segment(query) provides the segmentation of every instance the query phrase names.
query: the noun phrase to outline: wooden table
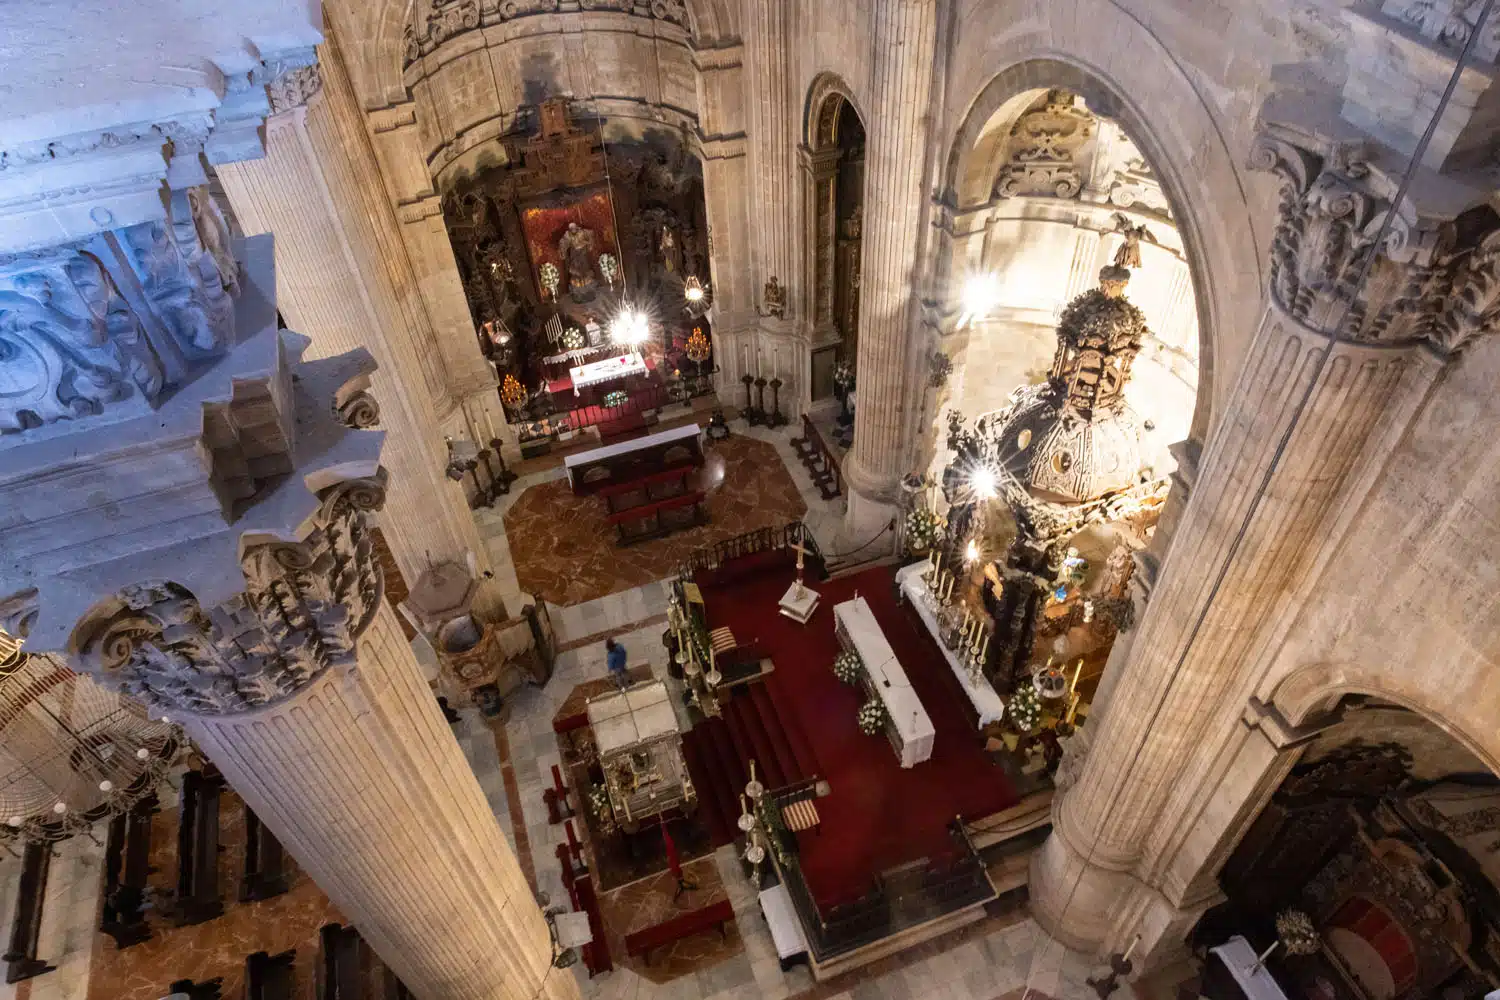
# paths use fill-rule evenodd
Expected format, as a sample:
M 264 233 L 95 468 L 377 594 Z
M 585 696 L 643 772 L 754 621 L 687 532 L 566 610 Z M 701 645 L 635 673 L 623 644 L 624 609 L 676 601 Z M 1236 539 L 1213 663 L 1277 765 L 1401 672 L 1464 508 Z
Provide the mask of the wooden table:
M 864 667 L 862 681 L 868 693 L 880 699 L 887 713 L 886 732 L 903 768 L 909 768 L 931 757 L 935 733 L 933 724 L 864 598 L 857 597 L 834 606 L 836 630 L 842 648 L 857 653 Z
M 587 495 L 684 464 L 699 466 L 703 461 L 700 427 L 696 424 L 689 425 L 567 456 L 563 461 L 570 486 L 576 495 Z

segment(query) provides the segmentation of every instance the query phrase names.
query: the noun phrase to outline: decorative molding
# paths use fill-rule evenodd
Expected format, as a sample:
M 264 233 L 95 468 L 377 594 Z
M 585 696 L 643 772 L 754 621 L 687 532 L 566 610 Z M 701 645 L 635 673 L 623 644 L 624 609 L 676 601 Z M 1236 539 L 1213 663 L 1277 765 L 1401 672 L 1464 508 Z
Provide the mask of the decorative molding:
M 378 426 L 380 418 L 379 402 L 369 391 L 361 390 L 351 394 L 335 407 L 335 412 L 346 426 L 355 429 L 368 429 Z
M 1390 344 L 1426 342 L 1443 355 L 1454 355 L 1480 334 L 1492 332 L 1500 320 L 1500 227 L 1460 231 L 1451 219 L 1424 217 L 1413 203 L 1391 204 L 1391 180 L 1372 166 L 1371 151 L 1361 144 L 1330 143 L 1322 147 L 1296 132 L 1267 123 L 1251 150 L 1251 167 L 1276 173 L 1282 183 L 1278 224 L 1272 237 L 1270 290 L 1280 308 L 1299 321 L 1331 337 L 1355 342 Z
M 404 36 L 404 66 L 409 66 L 454 38 L 487 26 L 525 17 L 558 13 L 565 6 L 558 0 L 435 0 L 426 14 L 425 24 L 407 24 Z M 668 23 L 684 29 L 689 27 L 686 5 L 682 0 L 577 0 L 577 8 L 584 12 L 610 12 Z
M 1083 188 L 1083 174 L 1079 164 L 1079 155 L 1083 147 L 1096 133 L 1096 119 L 1083 106 L 1080 99 L 1064 90 L 1050 90 L 1041 106 L 1022 115 L 1011 129 L 1007 161 L 995 179 L 994 192 L 997 197 L 1044 195 L 1066 198 L 1075 197 Z
M 1414 29 L 1419 35 L 1440 47 L 1458 53 L 1469 40 L 1484 6 L 1482 0 L 1383 0 L 1381 12 Z M 1493 63 L 1500 52 L 1500 22 L 1492 17 L 1483 36 L 1475 47 L 1478 57 Z
M 322 84 L 320 71 L 316 63 L 294 68 L 270 81 L 266 86 L 272 114 L 277 114 L 304 106 L 321 90 Z
M 153 581 L 127 587 L 83 618 L 74 633 L 78 658 L 100 681 L 166 711 L 220 716 L 252 710 L 290 697 L 332 667 L 354 664 L 357 639 L 371 623 L 383 596 L 382 579 L 370 535 L 367 515 L 383 506 L 386 480 L 383 473 L 374 478 L 346 481 L 323 492 L 313 529 L 303 542 L 278 541 L 247 547 L 240 561 L 247 585 L 244 594 L 206 611 L 187 589 L 168 581 Z
M 132 311 L 97 258 L 74 249 L 60 249 L 34 255 L 14 255 L 7 259 L 20 264 L 31 256 L 37 266 L 0 275 L 0 366 L 5 372 L 5 391 L 0 394 L 0 434 L 25 431 L 58 421 L 101 414 L 106 407 L 133 399 L 149 402 L 156 398 L 165 384 L 161 360 L 146 338 L 138 317 Z

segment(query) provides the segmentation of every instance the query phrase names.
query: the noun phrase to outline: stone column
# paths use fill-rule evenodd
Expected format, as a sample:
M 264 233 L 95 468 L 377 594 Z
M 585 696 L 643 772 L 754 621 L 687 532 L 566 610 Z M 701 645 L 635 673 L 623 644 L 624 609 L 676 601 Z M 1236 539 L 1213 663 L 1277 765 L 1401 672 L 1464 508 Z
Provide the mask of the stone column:
M 906 470 L 906 443 L 911 421 L 907 412 L 909 343 L 916 320 L 913 287 L 923 214 L 928 115 L 936 30 L 936 0 L 877 0 L 874 6 L 875 87 L 868 142 L 866 215 L 862 255 L 862 284 L 856 370 L 857 411 L 853 449 L 843 471 L 851 490 L 845 531 L 856 541 L 872 536 L 894 515 L 897 483 Z
M 471 551 L 483 566 L 488 560 L 461 486 L 446 478 L 447 450 L 438 414 L 449 388 L 442 354 L 432 349 L 435 335 L 410 267 L 358 107 L 336 49 L 320 45 L 319 62 L 271 88 L 273 113 L 265 126 L 266 155 L 261 159 L 221 166 L 218 172 L 231 206 L 246 234 L 275 233 L 278 306 L 289 326 L 312 338 L 311 356 L 334 355 L 362 346 L 371 350 L 379 366 L 373 377 L 374 397 L 380 401 L 379 425 L 391 432 L 382 462 L 393 473 L 390 497 L 383 516 L 385 535 L 406 581 L 413 587 L 426 567 L 445 561 L 463 562 Z
M 74 629 L 70 651 L 98 677 L 131 693 L 180 725 L 417 997 L 433 1000 L 577 998 L 573 973 L 552 969 L 550 935 L 517 862 L 425 681 L 382 590 L 365 519 L 384 497 L 384 475 L 339 483 L 322 491 L 317 512 L 296 539 L 241 544 L 245 593 L 213 608 L 203 608 L 188 589 L 167 581 L 126 587 L 95 607 Z
M 790 16 L 787 0 L 750 0 L 745 11 L 749 149 L 756 240 L 755 245 L 759 284 L 775 276 L 787 291 L 788 318 L 796 307 L 798 290 L 792 286 L 799 272 L 794 260 L 796 201 L 798 194 L 794 187 L 793 155 L 797 126 L 790 116 L 789 26 Z
M 1120 662 L 1111 664 L 1113 690 L 1076 783 L 1054 806 L 1054 834 L 1033 860 L 1031 890 L 1034 912 L 1048 931 L 1076 948 L 1120 948 L 1141 932 L 1147 949 L 1174 944 L 1218 895 L 1214 875 L 1228 852 L 1184 851 L 1194 828 L 1215 822 L 1228 832 L 1235 803 L 1209 804 L 1211 794 L 1237 758 L 1243 714 L 1299 607 L 1315 597 L 1319 575 L 1394 446 L 1420 408 L 1448 361 L 1500 315 L 1500 231 L 1460 232 L 1451 223 L 1463 210 L 1486 199 L 1484 186 L 1464 187 L 1454 177 L 1440 202 L 1425 202 L 1416 190 L 1397 211 L 1390 202 L 1406 162 L 1319 136 L 1348 135 L 1347 125 L 1308 122 L 1299 107 L 1269 102 L 1252 163 L 1280 175 L 1284 191 L 1270 259 L 1270 294 L 1244 367 L 1204 456 L 1143 620 Z

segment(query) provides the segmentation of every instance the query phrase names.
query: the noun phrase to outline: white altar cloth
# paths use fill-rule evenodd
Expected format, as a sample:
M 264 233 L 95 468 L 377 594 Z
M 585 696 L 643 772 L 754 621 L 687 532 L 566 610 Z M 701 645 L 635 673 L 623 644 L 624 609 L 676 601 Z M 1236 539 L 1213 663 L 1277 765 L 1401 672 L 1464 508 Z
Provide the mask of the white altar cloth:
M 585 387 L 637 374 L 644 374 L 648 371 L 643 358 L 639 353 L 631 353 L 571 368 L 569 372 L 575 395 Z
M 587 701 L 586 710 L 599 753 L 605 755 L 640 744 L 664 735 L 679 732 L 678 723 L 665 684 L 659 680 L 634 685 L 624 691 L 599 696 Z
M 1224 944 L 1211 949 L 1223 962 L 1248 1000 L 1289 1000 L 1274 978 L 1264 966 L 1255 968 L 1258 955 L 1243 936 L 1234 935 Z
M 842 641 L 846 641 L 858 654 L 870 678 L 872 686 L 881 700 L 900 740 L 899 757 L 902 768 L 909 768 L 930 758 L 935 734 L 933 725 L 865 599 L 858 597 L 834 606 L 836 626 Z
M 900 590 L 916 611 L 946 659 L 955 676 L 978 715 L 980 728 L 1002 719 L 1005 705 L 988 680 L 981 676 L 977 682 L 972 680 L 967 666 L 959 660 L 958 656 L 942 644 L 937 619 L 927 606 L 926 598 L 931 588 L 922 577 L 928 563 L 920 561 L 898 571 L 896 577 Z

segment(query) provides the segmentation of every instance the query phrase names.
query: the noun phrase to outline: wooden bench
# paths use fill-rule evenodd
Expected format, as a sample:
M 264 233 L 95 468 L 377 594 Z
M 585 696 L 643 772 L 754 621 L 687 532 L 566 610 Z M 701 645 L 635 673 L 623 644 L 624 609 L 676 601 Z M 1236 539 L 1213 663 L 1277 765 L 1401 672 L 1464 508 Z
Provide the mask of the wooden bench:
M 12 984 L 55 970 L 54 966 L 38 958 L 39 941 L 52 852 L 50 844 L 28 841 L 23 849 L 22 868 L 19 878 L 16 903 L 8 948 L 3 957 L 7 964 L 5 981 Z
M 828 447 L 808 414 L 802 413 L 803 437 L 790 439 L 795 451 L 824 500 L 833 500 L 842 494 L 841 470 L 837 459 Z
M 241 902 L 269 899 L 287 892 L 290 888 L 291 876 L 286 867 L 284 850 L 275 835 L 261 823 L 247 803 L 243 811 L 246 834 L 246 847 L 243 876 L 239 897 Z
M 733 909 L 728 900 L 722 900 L 709 906 L 694 910 L 668 921 L 629 935 L 625 937 L 626 953 L 633 957 L 641 956 L 649 966 L 652 951 L 693 935 L 716 927 L 722 936 L 727 936 L 727 924 L 735 919 Z
M 273 956 L 263 950 L 246 957 L 246 1000 L 293 1000 L 296 989 L 294 964 L 295 960 L 295 950 L 290 949 Z
M 179 817 L 177 890 L 174 909 L 178 926 L 187 926 L 202 923 L 222 915 L 223 905 L 219 893 L 219 872 L 220 796 L 225 781 L 215 772 L 189 770 L 183 777 L 180 799 Z
M 623 510 L 607 516 L 606 520 L 617 528 L 619 535 L 618 545 L 622 547 L 639 541 L 663 536 L 682 529 L 706 523 L 708 517 L 702 507 L 706 495 L 701 491 L 693 491 L 681 495 Z M 663 518 L 664 514 L 675 511 L 681 511 L 671 519 Z
M 389 968 L 384 964 L 354 928 L 336 924 L 327 924 L 320 929 L 319 960 L 316 969 L 313 996 L 320 1000 L 413 1000 L 412 995 Z
M 154 793 L 137 802 L 128 813 L 113 817 L 109 827 L 105 861 L 106 875 L 100 930 L 113 938 L 118 949 L 126 948 L 150 938 L 152 934 L 143 911 L 148 877 L 152 870 L 150 863 L 152 815 L 157 811 L 157 800 Z

